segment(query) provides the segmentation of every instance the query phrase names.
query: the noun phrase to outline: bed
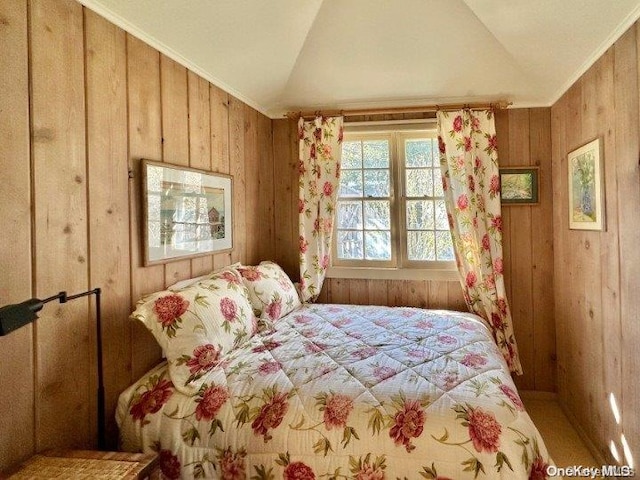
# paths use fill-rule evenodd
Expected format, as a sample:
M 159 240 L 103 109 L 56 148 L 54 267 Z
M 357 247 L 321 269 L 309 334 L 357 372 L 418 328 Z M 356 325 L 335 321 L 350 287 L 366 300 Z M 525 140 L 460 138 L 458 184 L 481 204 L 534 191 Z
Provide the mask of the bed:
M 231 347 L 208 356 L 206 371 L 198 370 L 192 357 L 168 355 L 168 360 L 150 371 L 120 396 L 116 414 L 122 448 L 129 451 L 159 452 L 163 474 L 168 478 L 246 479 L 385 479 L 544 478 L 547 465 L 551 463 L 545 445 L 521 402 L 506 365 L 483 319 L 467 313 L 394 307 L 306 304 L 284 300 L 281 294 L 270 294 L 277 302 L 261 301 L 262 311 L 254 309 L 267 322 L 260 332 L 254 320 L 243 330 L 226 330 L 233 338 Z M 210 289 L 224 299 L 230 288 Z M 175 369 L 189 366 L 182 376 Z M 169 354 L 170 345 L 162 345 Z

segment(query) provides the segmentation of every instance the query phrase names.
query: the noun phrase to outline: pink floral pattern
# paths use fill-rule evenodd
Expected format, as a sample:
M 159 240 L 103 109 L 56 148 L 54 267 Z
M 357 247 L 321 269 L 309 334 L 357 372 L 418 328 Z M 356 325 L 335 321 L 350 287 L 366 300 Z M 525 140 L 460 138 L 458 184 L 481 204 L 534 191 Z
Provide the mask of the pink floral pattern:
M 246 480 L 246 468 L 245 463 L 246 451 L 242 450 L 239 452 L 235 452 L 229 447 L 221 452 L 218 457 L 222 479 L 223 480 Z
M 181 465 L 178 457 L 168 450 L 161 450 L 159 453 L 159 458 L 160 468 L 162 473 L 167 479 L 174 480 L 180 478 L 180 471 Z
M 479 452 L 497 452 L 500 440 L 500 435 L 502 430 L 501 426 L 496 420 L 495 416 L 490 412 L 486 412 L 480 408 L 470 408 L 467 419 L 468 423 L 469 435 L 472 441 L 474 448 Z
M 288 465 L 285 469 L 283 476 L 284 480 L 315 480 L 316 476 L 311 468 L 305 464 L 301 462 L 293 462 Z
M 153 310 L 157 317 L 158 322 L 162 323 L 162 328 L 166 330 L 168 336 L 175 336 L 177 328 L 179 328 L 176 324 L 181 322 L 181 317 L 187 310 L 190 302 L 178 294 L 171 294 L 156 299 L 153 306 Z
M 466 302 L 469 310 L 491 322 L 495 340 L 513 373 L 523 374 L 520 362 L 504 285 L 502 251 L 502 226 L 497 144 L 493 111 L 481 111 L 461 110 L 454 112 L 438 112 L 438 128 L 440 159 L 447 210 L 458 268 Z
M 144 424 L 146 415 L 157 413 L 169 399 L 173 393 L 173 386 L 169 380 L 158 378 L 153 378 L 147 386 L 147 390 L 134 400 L 129 410 L 131 415 L 134 420 L 139 420 Z
M 229 398 L 228 390 L 224 387 L 213 385 L 203 390 L 196 401 L 198 404 L 195 411 L 195 416 L 197 420 L 211 420 L 216 417 L 217 414 L 220 409 Z
M 261 407 L 259 413 L 251 425 L 253 430 L 256 435 L 263 435 L 265 443 L 271 439 L 271 430 L 277 428 L 281 423 L 289 407 L 288 400 L 288 395 L 285 393 L 276 393 Z
M 269 479 L 300 478 L 332 479 L 338 468 L 342 479 L 379 480 L 400 478 L 415 479 L 545 478 L 545 467 L 551 462 L 541 438 L 523 407 L 505 361 L 493 339 L 488 325 L 479 317 L 470 313 L 431 311 L 412 308 L 306 304 L 275 322 L 273 331 L 258 333 L 232 350 L 219 352 L 216 365 L 203 376 L 200 388 L 193 395 L 184 395 L 169 381 L 167 365 L 159 366 L 121 395 L 117 416 L 124 450 L 162 452 L 164 471 L 175 478 Z M 214 348 L 191 348 L 203 358 L 214 359 Z
M 345 427 L 349 415 L 353 409 L 353 401 L 349 396 L 338 394 L 334 394 L 327 399 L 325 405 L 323 419 L 327 430 L 331 430 L 333 428 L 341 428 Z
M 426 416 L 419 402 L 415 401 L 407 401 L 397 413 L 394 418 L 394 424 L 388 434 L 393 438 L 395 443 L 405 446 L 408 453 L 416 448 L 411 442 L 412 439 L 418 437 L 422 434 Z
M 236 320 L 237 312 L 237 306 L 233 300 L 227 297 L 221 299 L 220 304 L 220 310 L 224 318 L 228 322 L 232 322 Z
M 301 117 L 298 124 L 299 144 L 299 200 L 300 280 L 299 289 L 302 302 L 314 301 L 320 293 L 326 272 L 329 266 L 336 198 L 340 179 L 341 147 L 343 136 L 343 117 L 317 117 L 313 121 L 305 122 Z
M 194 349 L 192 357 L 187 360 L 186 365 L 192 375 L 199 375 L 212 369 L 218 362 L 220 355 L 220 350 L 210 343 L 205 345 L 199 345 Z
M 514 404 L 515 408 L 523 412 L 525 409 L 524 405 L 518 394 L 509 385 L 504 384 L 499 387 L 502 392 L 508 397 L 510 401 Z

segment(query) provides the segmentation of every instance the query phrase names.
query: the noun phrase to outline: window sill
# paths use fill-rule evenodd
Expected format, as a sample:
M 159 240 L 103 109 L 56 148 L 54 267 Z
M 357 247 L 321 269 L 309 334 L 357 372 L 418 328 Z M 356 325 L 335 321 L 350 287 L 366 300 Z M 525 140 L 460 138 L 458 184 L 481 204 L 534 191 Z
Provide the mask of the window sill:
M 331 267 L 327 270 L 326 277 L 330 278 L 360 279 L 383 280 L 418 280 L 441 281 L 458 281 L 459 277 L 456 269 L 428 269 L 406 268 L 386 268 L 364 267 Z

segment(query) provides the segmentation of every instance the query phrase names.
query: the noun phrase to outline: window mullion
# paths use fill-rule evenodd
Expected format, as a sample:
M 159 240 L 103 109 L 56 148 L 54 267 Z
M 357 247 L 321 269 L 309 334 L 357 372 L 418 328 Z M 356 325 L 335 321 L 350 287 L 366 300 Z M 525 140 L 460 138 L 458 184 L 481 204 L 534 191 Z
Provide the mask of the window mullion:
M 400 140 L 398 134 L 394 132 L 393 137 L 394 144 L 392 164 L 394 168 L 393 176 L 394 180 L 394 217 L 395 233 L 394 244 L 396 265 L 401 268 L 405 262 L 405 248 L 404 248 L 406 233 L 406 224 L 405 213 L 406 205 L 404 179 L 404 142 Z

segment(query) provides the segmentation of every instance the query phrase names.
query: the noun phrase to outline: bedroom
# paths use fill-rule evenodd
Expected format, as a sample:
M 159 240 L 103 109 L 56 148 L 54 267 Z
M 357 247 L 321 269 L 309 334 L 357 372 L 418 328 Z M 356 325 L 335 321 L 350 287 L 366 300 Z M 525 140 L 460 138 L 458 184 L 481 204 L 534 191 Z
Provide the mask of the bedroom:
M 160 350 L 144 328 L 127 319 L 139 297 L 176 282 L 239 261 L 251 265 L 268 258 L 277 261 L 294 280 L 297 275 L 297 132 L 295 122 L 265 115 L 74 1 L 7 1 L 0 2 L 0 31 L 3 47 L 1 105 L 3 110 L 0 146 L 6 208 L 1 209 L 4 230 L 0 295 L 2 306 L 36 296 L 45 297 L 64 289 L 74 293 L 97 285 L 103 288 L 104 352 L 108 412 L 113 412 L 118 395 L 160 360 Z M 616 463 L 610 449 L 613 441 L 624 464 L 622 434 L 635 461 L 640 457 L 638 358 L 633 349 L 640 339 L 638 283 L 640 221 L 634 207 L 640 203 L 639 149 L 638 24 L 631 22 L 585 72 L 552 103 L 497 111 L 496 120 L 501 166 L 537 165 L 540 169 L 540 202 L 538 206 L 504 207 L 505 278 L 525 374 L 514 379 L 520 390 L 554 393 L 606 463 Z M 3 408 L 0 420 L 0 471 L 46 448 L 92 446 L 96 439 L 93 364 L 94 343 L 90 303 L 76 302 L 63 306 L 47 306 L 39 321 L 0 339 L 0 384 Z M 139 158 L 146 158 L 228 173 L 234 177 L 235 243 L 232 253 L 143 267 L 141 260 Z M 375 280 L 330 278 L 320 298 L 329 303 L 375 303 L 465 309 L 458 281 Z M 567 217 L 566 154 L 598 136 L 604 141 L 607 231 L 589 232 L 569 230 Z M 108 416 L 109 439 L 117 438 L 115 421 Z M 617 420 L 611 409 L 611 393 L 621 410 Z

